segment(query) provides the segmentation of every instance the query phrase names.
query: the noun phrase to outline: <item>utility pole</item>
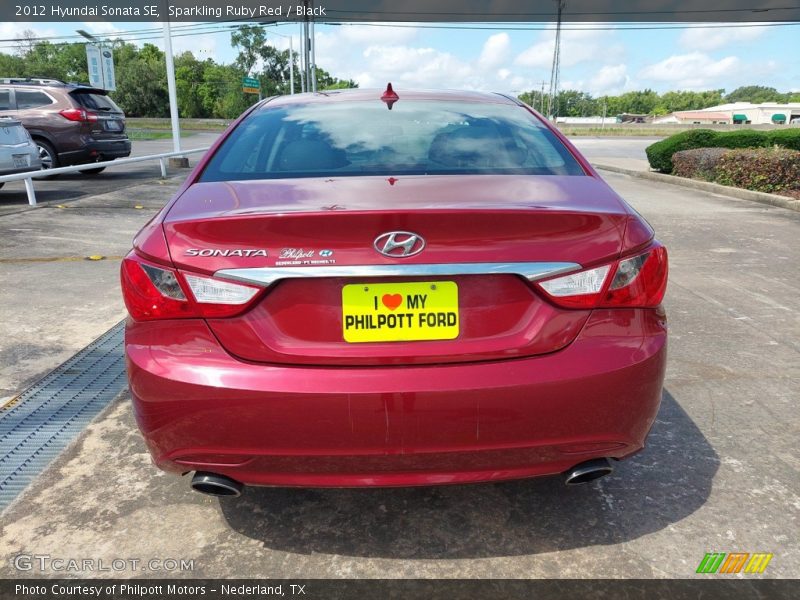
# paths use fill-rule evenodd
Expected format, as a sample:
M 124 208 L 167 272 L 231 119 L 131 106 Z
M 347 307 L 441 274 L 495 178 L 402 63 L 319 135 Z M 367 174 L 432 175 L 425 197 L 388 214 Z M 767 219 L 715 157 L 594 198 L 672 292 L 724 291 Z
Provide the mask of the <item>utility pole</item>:
M 604 129 L 605 125 L 606 115 L 606 109 L 607 111 L 606 104 L 606 99 L 604 96 L 603 101 L 603 107 L 602 120 L 601 129 Z
M 316 71 L 315 48 L 315 25 L 313 17 L 310 22 L 310 42 L 311 64 L 311 71 L 312 91 L 315 92 L 317 91 L 317 76 Z
M 294 60 L 293 43 L 293 39 L 291 35 L 289 37 L 289 49 L 290 71 L 290 95 L 295 95 L 294 84 Z
M 304 5 L 305 9 L 303 25 L 303 52 L 304 60 L 305 82 L 305 92 L 311 91 L 310 51 L 309 27 L 308 8 L 309 0 L 304 0 Z
M 540 101 L 540 114 L 544 114 L 544 90 L 546 82 L 544 80 L 541 82 Z
M 565 0 L 555 0 L 557 3 L 557 20 L 553 59 L 551 73 L 551 77 L 549 94 L 548 115 L 552 120 L 556 119 L 558 111 L 558 95 L 560 68 L 560 50 L 561 40 L 562 18 L 563 11 L 565 4 Z

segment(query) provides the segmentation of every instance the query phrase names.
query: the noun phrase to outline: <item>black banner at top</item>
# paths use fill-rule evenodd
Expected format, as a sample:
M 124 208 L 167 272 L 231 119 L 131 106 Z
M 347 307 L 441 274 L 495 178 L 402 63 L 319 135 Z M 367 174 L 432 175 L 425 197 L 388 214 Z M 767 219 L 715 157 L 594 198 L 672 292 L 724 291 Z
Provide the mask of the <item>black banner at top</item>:
M 4 0 L 0 5 L 0 20 L 8 22 L 98 21 L 185 22 L 215 22 L 238 21 L 280 22 L 312 19 L 318 22 L 489 22 L 493 23 L 546 22 L 557 20 L 558 10 L 561 1 L 561 17 L 563 22 L 789 22 L 800 21 L 800 3 L 796 0 L 714 0 L 703 2 L 691 0 L 308 0 Z

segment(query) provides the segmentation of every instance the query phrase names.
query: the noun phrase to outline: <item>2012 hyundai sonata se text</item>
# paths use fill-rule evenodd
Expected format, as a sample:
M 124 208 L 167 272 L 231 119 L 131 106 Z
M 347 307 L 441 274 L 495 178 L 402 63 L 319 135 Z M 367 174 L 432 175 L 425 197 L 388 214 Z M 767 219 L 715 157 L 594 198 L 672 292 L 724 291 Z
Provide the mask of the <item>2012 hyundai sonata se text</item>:
M 568 484 L 589 481 L 610 472 L 612 462 L 640 451 L 657 414 L 665 369 L 667 333 L 662 301 L 667 283 L 667 254 L 649 225 L 604 182 L 575 148 L 546 120 L 516 99 L 497 94 L 395 90 L 385 89 L 282 96 L 255 104 L 219 138 L 168 204 L 139 232 L 120 272 L 128 312 L 125 347 L 134 412 L 156 466 L 176 474 L 194 472 L 193 488 L 207 493 L 237 495 L 244 485 L 293 486 L 403 486 L 489 481 L 565 473 Z

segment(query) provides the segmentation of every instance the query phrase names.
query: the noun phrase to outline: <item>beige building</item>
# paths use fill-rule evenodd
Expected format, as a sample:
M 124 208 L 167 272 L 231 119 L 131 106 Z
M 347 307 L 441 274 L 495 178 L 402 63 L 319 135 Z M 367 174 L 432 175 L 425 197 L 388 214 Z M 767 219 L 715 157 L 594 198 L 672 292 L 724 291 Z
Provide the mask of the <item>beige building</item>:
M 793 123 L 800 124 L 800 103 L 765 103 L 755 104 L 744 102 L 737 102 L 711 107 L 705 109 L 692 111 L 677 111 L 669 115 L 654 118 L 654 123 L 707 124 L 754 124 L 763 125 L 768 124 L 781 125 Z

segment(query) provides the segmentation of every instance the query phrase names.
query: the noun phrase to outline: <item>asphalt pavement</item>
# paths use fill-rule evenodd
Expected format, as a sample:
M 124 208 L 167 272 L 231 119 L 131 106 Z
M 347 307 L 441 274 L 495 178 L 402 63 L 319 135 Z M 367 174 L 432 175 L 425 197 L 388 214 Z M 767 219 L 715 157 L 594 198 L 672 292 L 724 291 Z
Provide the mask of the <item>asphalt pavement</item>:
M 335 490 L 248 489 L 241 498 L 218 500 L 190 492 L 188 479 L 164 474 L 153 467 L 132 418 L 128 394 L 124 393 L 0 517 L 0 577 L 58 576 L 54 571 L 17 571 L 10 560 L 20 554 L 99 559 L 186 559 L 192 568 L 155 572 L 132 568 L 122 573 L 71 572 L 70 576 L 192 577 L 692 577 L 705 552 L 769 552 L 775 554 L 763 577 L 798 577 L 800 550 L 797 541 L 800 488 L 796 443 L 800 429 L 796 400 L 800 394 L 800 291 L 798 280 L 800 213 L 611 173 L 602 175 L 649 221 L 669 249 L 671 273 L 666 302 L 670 326 L 670 356 L 661 411 L 645 451 L 618 466 L 612 475 L 587 486 L 566 489 L 558 478 L 481 485 L 404 489 Z M 0 393 L 13 394 L 114 324 L 125 315 L 117 285 L 118 257 L 127 250 L 132 234 L 162 205 L 180 181 L 150 179 L 118 191 L 81 197 L 64 209 L 50 207 L 0 216 L 0 286 Z M 577 140 L 591 158 L 639 160 L 629 145 Z M 84 260 L 90 254 L 107 256 L 106 260 Z M 29 261 L 25 258 L 60 258 L 64 260 Z

